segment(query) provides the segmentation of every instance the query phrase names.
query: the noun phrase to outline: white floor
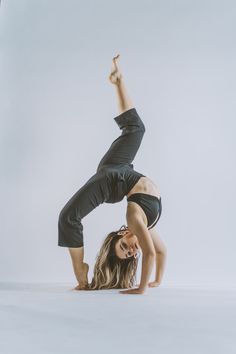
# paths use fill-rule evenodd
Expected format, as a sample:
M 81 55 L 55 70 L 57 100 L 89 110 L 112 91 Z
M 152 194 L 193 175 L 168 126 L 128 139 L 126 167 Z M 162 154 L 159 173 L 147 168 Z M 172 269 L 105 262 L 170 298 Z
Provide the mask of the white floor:
M 71 290 L 74 284 L 60 284 L 48 285 L 0 283 L 0 354 L 16 354 L 61 353 L 65 354 L 80 353 L 112 354 L 121 353 L 142 354 L 146 353 L 177 354 L 236 354 L 236 291 L 201 290 L 170 288 L 162 287 L 148 290 L 145 295 L 122 295 L 116 290 L 108 290 L 88 292 Z

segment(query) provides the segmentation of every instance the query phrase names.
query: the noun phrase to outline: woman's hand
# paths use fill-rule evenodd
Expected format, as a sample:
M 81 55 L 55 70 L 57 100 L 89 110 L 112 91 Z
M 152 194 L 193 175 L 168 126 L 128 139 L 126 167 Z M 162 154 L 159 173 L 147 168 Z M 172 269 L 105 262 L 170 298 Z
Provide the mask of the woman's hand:
M 146 291 L 139 289 L 141 288 L 134 288 L 132 289 L 131 289 L 123 291 L 119 291 L 119 293 L 124 294 L 144 294 L 145 292 Z
M 158 287 L 160 284 L 160 282 L 156 281 L 152 281 L 154 282 L 149 282 L 148 285 L 150 287 Z

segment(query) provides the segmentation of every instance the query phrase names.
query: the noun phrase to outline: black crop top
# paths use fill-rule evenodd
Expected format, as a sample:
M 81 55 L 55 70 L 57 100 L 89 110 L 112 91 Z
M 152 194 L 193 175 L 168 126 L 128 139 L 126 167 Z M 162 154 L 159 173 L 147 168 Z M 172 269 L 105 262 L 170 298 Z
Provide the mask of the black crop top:
M 160 199 L 155 196 L 149 194 L 141 193 L 135 193 L 133 194 L 127 198 L 127 202 L 132 201 L 138 204 L 143 210 L 146 216 L 148 221 L 148 226 L 147 224 L 148 229 L 150 229 L 154 227 L 158 221 L 161 215 L 162 209 L 161 196 Z

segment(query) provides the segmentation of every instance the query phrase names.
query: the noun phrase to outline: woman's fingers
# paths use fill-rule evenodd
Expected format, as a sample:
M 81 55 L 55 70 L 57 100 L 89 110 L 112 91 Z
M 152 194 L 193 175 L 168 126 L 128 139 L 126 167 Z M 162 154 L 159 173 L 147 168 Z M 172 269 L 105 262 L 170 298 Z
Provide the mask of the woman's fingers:
M 161 284 L 159 282 L 155 281 L 153 282 L 148 283 L 148 286 L 151 287 L 157 287 Z

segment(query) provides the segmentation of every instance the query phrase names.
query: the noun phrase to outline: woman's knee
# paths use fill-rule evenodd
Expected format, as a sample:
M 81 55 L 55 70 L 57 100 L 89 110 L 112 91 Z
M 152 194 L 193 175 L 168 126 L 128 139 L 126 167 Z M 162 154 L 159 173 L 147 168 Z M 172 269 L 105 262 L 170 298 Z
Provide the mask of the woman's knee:
M 70 247 L 82 247 L 83 245 L 83 227 L 80 219 L 75 217 L 74 213 L 69 208 L 65 207 L 60 211 L 58 218 L 58 244 L 59 246 Z
M 69 210 L 69 209 L 64 207 L 60 212 L 59 214 L 58 221 L 59 226 L 61 226 L 69 223 L 71 218 L 71 216 Z
M 59 226 L 66 226 L 79 227 L 81 224 L 81 219 L 82 219 L 78 210 L 76 212 L 76 209 L 72 209 L 71 207 L 67 207 L 65 206 L 60 212 L 59 214 L 58 221 Z

